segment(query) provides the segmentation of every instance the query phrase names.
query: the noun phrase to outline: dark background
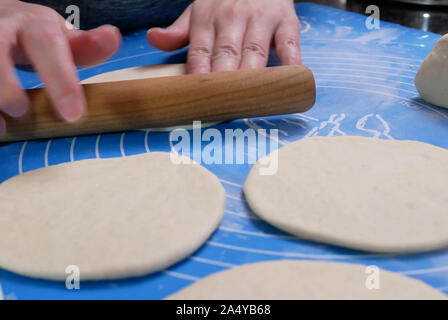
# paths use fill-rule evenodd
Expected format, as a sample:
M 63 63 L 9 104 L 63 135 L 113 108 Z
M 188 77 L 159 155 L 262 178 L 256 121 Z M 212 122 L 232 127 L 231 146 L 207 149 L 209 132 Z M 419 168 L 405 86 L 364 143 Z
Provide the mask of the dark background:
M 441 34 L 448 33 L 448 6 L 441 6 L 421 5 L 411 4 L 390 0 L 370 0 L 366 1 L 362 0 L 294 0 L 297 2 L 311 2 L 358 13 L 365 14 L 365 9 L 370 5 L 377 5 L 380 10 L 380 19 L 386 21 L 396 23 L 405 26 Z M 448 4 L 448 0 L 445 2 Z

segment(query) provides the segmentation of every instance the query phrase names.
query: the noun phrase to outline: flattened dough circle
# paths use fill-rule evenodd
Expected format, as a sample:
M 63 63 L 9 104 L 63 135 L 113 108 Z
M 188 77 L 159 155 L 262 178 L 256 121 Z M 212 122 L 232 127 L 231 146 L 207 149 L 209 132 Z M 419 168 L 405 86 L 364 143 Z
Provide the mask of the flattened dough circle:
M 150 65 L 138 67 L 124 69 L 108 72 L 91 77 L 80 82 L 83 84 L 106 82 L 110 82 L 130 80 L 164 77 L 187 74 L 187 64 L 165 64 L 163 65 Z M 188 130 L 190 130 L 194 127 L 190 124 L 158 128 L 151 128 L 151 131 L 160 132 L 170 131 L 181 128 Z M 203 128 L 211 127 L 221 122 L 207 122 L 200 125 Z
M 272 156 L 278 156 L 278 172 L 273 175 L 259 175 L 260 162 L 253 166 L 244 185 L 244 193 L 250 206 L 256 214 L 273 225 L 285 231 L 303 238 L 356 249 L 378 252 L 418 252 L 442 248 L 448 246 L 448 193 L 446 187 L 448 180 L 448 151 L 428 144 L 414 141 L 395 141 L 358 137 L 312 137 L 292 143 L 274 152 Z
M 197 164 L 175 164 L 171 162 L 169 153 L 154 153 L 121 158 L 84 160 L 72 163 L 66 163 L 24 173 L 0 184 L 0 267 L 27 276 L 56 280 L 66 280 L 65 269 L 73 264 L 80 268 L 81 281 L 122 278 L 142 275 L 161 270 L 187 257 L 200 247 L 217 227 L 222 217 L 225 203 L 225 192 L 216 176 Z
M 379 269 L 379 289 L 367 288 L 366 283 L 369 275 L 366 271 L 366 266 L 346 263 L 320 262 L 285 260 L 280 260 L 243 265 L 221 272 L 216 273 L 193 284 L 168 298 L 172 300 L 204 299 L 221 300 L 273 300 L 332 299 L 446 299 L 445 295 L 420 281 L 402 276 L 391 272 Z

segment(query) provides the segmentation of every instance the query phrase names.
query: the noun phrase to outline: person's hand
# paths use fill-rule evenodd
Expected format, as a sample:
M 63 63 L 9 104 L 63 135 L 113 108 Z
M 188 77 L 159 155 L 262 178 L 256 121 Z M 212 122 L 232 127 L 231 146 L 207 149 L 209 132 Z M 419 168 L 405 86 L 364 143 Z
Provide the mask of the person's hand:
M 151 45 L 162 50 L 170 51 L 185 47 L 189 42 L 188 65 L 188 72 L 193 73 L 204 73 L 212 71 L 227 71 L 232 70 L 265 67 L 267 63 L 271 43 L 274 43 L 277 54 L 283 64 L 287 65 L 296 64 L 301 64 L 300 43 L 300 24 L 294 9 L 293 0 L 195 0 L 186 10 L 178 19 L 178 20 L 166 29 L 154 28 L 148 30 L 148 40 Z
M 75 65 L 84 66 L 97 64 L 111 56 L 119 46 L 121 39 L 121 35 L 117 28 L 110 26 L 103 26 L 90 31 L 70 30 L 66 27 L 65 20 L 53 10 L 47 7 L 13 0 L 0 0 L 0 112 L 12 117 L 21 117 L 27 113 L 29 106 L 29 100 L 22 88 L 15 72 L 14 65 L 18 64 L 23 65 L 32 64 L 40 75 L 46 87 L 50 98 L 58 114 L 67 121 L 75 121 L 82 116 L 86 108 L 85 98 L 77 75 Z M 0 115 L 0 134 L 6 131 L 4 116 Z

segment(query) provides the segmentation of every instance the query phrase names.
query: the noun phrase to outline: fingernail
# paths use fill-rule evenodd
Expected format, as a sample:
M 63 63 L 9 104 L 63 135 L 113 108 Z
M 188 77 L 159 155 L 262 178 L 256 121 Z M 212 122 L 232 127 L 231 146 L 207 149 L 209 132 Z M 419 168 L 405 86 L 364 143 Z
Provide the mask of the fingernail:
M 112 28 L 118 30 L 119 30 L 116 26 L 109 24 L 104 24 L 90 30 L 90 31 L 93 30 L 97 30 L 105 28 Z
M 5 120 L 1 117 L 0 118 L 0 135 L 2 135 L 6 133 L 6 124 Z
M 115 33 L 121 36 L 121 33 L 119 28 L 115 26 L 111 25 L 109 25 L 114 31 Z
M 158 27 L 154 27 L 149 29 L 148 29 L 147 33 L 149 34 L 150 32 L 154 30 L 165 31 L 166 29 Z
M 75 122 L 81 118 L 85 110 L 85 106 L 81 98 L 77 95 L 73 94 L 69 94 L 61 99 L 58 104 L 59 108 L 58 108 L 61 115 L 64 119 L 70 122 Z
M 148 42 L 150 42 L 152 35 L 151 36 L 151 31 L 153 28 L 149 29 L 147 31 L 146 37 Z
M 28 109 L 28 105 L 27 101 L 16 101 L 18 102 L 8 103 L 2 106 L 0 106 L 0 110 L 1 110 L 8 115 L 14 118 L 18 118 L 23 116 L 27 113 Z

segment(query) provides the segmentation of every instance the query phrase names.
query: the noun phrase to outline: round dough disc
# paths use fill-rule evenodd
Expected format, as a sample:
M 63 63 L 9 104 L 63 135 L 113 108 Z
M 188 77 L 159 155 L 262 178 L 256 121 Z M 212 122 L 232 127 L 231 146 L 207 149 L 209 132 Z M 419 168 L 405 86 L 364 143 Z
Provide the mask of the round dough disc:
M 80 281 L 122 278 L 142 275 L 161 270 L 187 257 L 200 247 L 217 227 L 222 217 L 225 203 L 225 192 L 216 176 L 197 164 L 173 164 L 168 153 L 157 152 L 123 158 L 101 159 L 92 159 L 52 166 L 24 173 L 0 184 L 0 267 L 27 276 L 56 280 L 66 280 L 66 267 L 74 265 L 80 268 Z
M 289 299 L 293 300 L 312 299 L 415 299 L 446 299 L 445 295 L 420 281 L 380 269 L 376 269 L 374 274 L 362 265 L 342 263 L 283 260 L 242 265 L 210 276 L 197 282 L 183 290 L 169 297 L 170 300 L 206 299 L 217 300 L 264 300 Z
M 85 79 L 86 80 L 81 81 L 82 84 L 98 83 L 103 82 L 111 82 L 131 80 L 152 78 L 173 76 L 187 74 L 187 64 L 165 64 L 163 65 L 152 65 L 123 69 L 105 73 Z M 158 128 L 151 128 L 151 131 L 160 132 L 172 131 L 176 129 L 182 129 L 189 130 L 193 129 L 193 124 L 187 124 L 185 125 L 164 127 Z M 221 122 L 207 122 L 205 123 L 201 123 L 201 127 L 204 128 L 210 127 L 220 123 Z
M 253 166 L 244 185 L 244 193 L 250 206 L 256 214 L 273 225 L 285 231 L 303 238 L 356 249 L 378 252 L 420 252 L 446 247 L 448 243 L 448 193 L 446 189 L 448 173 L 448 151 L 428 144 L 414 141 L 395 141 L 358 137 L 312 137 L 292 143 L 276 151 L 271 156 L 278 156 L 278 171 L 272 175 L 259 175 L 260 161 Z

